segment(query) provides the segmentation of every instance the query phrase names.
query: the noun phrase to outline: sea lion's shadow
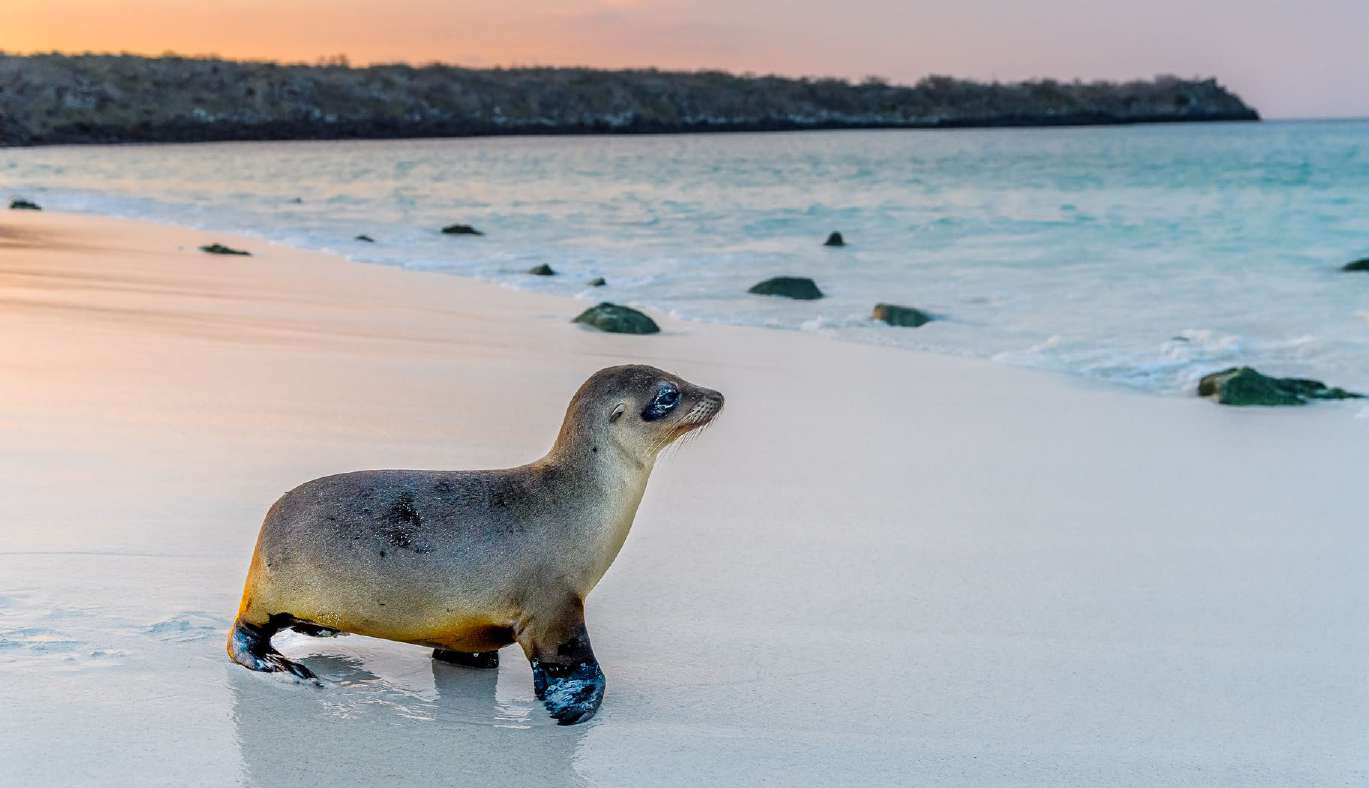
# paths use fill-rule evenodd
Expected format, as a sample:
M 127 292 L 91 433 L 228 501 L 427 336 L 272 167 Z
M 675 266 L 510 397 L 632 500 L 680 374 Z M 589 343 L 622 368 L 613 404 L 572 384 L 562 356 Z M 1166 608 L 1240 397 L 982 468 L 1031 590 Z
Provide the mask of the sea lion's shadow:
M 326 681 L 322 688 L 249 673 L 231 665 L 230 688 L 234 697 L 234 721 L 247 785 L 324 784 L 450 784 L 466 779 L 491 781 L 507 775 L 512 760 L 518 763 L 518 779 L 526 784 L 573 785 L 584 781 L 573 771 L 574 758 L 589 726 L 557 727 L 530 696 L 531 680 L 518 665 L 494 670 L 473 669 L 428 660 L 432 684 L 426 686 L 421 664 L 395 678 L 395 661 L 373 670 L 359 657 L 335 654 L 310 656 L 301 660 Z M 527 681 L 527 691 L 499 692 L 500 681 Z

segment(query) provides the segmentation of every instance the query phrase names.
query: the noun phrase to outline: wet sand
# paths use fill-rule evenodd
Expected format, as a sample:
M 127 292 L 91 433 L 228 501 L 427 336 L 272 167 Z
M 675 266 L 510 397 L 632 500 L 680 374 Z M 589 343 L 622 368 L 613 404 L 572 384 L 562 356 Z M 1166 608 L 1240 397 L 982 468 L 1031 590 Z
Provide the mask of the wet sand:
M 587 304 L 440 275 L 366 266 L 246 239 L 132 222 L 13 212 L 0 217 L 0 780 L 18 785 L 663 784 L 1265 785 L 1356 784 L 1369 780 L 1369 555 L 1364 468 L 1369 467 L 1369 408 L 1354 402 L 1285 410 L 1247 410 L 1091 387 L 1037 372 L 783 332 L 660 321 L 662 336 L 604 335 L 568 322 Z M 570 394 L 596 368 L 629 361 L 655 364 L 728 394 L 728 410 L 707 433 L 662 457 L 625 550 L 587 604 L 590 630 L 609 681 L 604 707 L 588 725 L 556 728 L 533 699 L 528 666 L 514 647 L 494 674 L 432 663 L 425 649 L 359 638 L 280 637 L 281 649 L 338 685 L 319 690 L 229 665 L 222 648 L 261 516 L 280 493 L 313 476 L 365 467 L 476 468 L 522 464 L 548 449 Z M 255 252 L 253 258 L 210 256 L 195 249 L 214 240 Z

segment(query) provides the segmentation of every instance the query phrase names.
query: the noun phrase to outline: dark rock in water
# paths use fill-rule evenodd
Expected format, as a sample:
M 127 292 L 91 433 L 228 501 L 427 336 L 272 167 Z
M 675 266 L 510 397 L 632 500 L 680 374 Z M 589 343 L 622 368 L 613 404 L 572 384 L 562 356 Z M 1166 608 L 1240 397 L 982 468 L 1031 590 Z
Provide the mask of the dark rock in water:
M 595 287 L 601 287 L 606 285 L 606 280 L 602 277 L 598 277 L 593 279 L 588 282 L 588 286 Z
M 917 327 L 925 324 L 933 319 L 929 314 L 915 308 L 881 303 L 874 307 L 872 315 L 873 319 L 882 321 L 891 326 L 910 327 Z
M 604 302 L 585 311 L 575 318 L 573 322 L 587 324 L 611 333 L 641 334 L 651 334 L 658 333 L 660 329 L 650 317 L 639 311 L 626 307 Z
M 216 243 L 199 247 L 201 251 L 212 254 L 227 255 L 250 256 L 250 252 L 236 249 Z
M 355 236 L 354 240 L 361 242 L 374 243 L 374 239 L 369 236 L 364 234 L 359 235 Z
M 833 231 L 835 232 L 830 233 L 823 246 L 832 247 L 841 247 L 846 245 L 842 233 Z
M 756 284 L 747 291 L 753 294 L 779 296 L 802 300 L 813 300 L 822 298 L 823 294 L 811 279 L 798 277 L 775 277 Z
M 1238 406 L 1300 406 L 1313 399 L 1343 399 L 1362 398 L 1363 395 L 1327 386 L 1319 381 L 1299 378 L 1275 378 L 1264 375 L 1249 367 L 1239 367 L 1225 370 L 1205 376 L 1199 381 L 1198 394 L 1202 397 L 1214 397 L 1219 404 Z
M 1341 269 L 1348 272 L 1355 271 L 1369 271 L 1369 258 L 1364 258 L 1348 263 Z
M 528 270 L 527 273 L 540 276 L 552 276 L 557 274 L 548 264 L 541 264 Z
M 20 198 L 16 198 L 11 201 L 9 208 L 13 210 L 25 210 L 42 211 L 41 207 L 37 204 L 28 200 Z
M 444 234 L 455 235 L 483 235 L 483 233 L 470 225 L 462 224 L 452 224 L 442 228 L 441 232 Z

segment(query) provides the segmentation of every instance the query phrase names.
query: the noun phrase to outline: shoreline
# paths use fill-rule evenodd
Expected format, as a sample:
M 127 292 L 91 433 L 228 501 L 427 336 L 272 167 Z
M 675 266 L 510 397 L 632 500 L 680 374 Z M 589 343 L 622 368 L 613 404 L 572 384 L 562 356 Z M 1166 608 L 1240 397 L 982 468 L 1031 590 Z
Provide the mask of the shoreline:
M 559 137 L 610 137 L 754 134 L 776 134 L 833 131 L 927 131 L 993 129 L 1047 129 L 1270 122 L 1252 111 L 1248 113 L 1234 113 L 1197 117 L 1179 115 L 1127 118 L 1099 115 L 1035 116 L 900 123 L 846 123 L 842 122 L 786 123 L 780 122 L 684 125 L 676 127 L 645 125 L 638 127 L 591 126 L 585 127 L 567 126 L 477 127 L 439 132 L 377 129 L 369 133 L 362 131 L 342 132 L 334 135 L 296 134 L 285 131 L 263 131 L 261 127 L 221 128 L 208 135 L 200 124 L 168 129 L 162 135 L 136 138 L 112 136 L 95 139 L 63 139 L 30 143 L 0 141 L 0 150 L 95 145 L 180 145 L 243 142 L 334 142 Z M 1274 119 L 1281 122 L 1295 122 L 1302 119 Z
M 266 243 L 245 259 L 200 254 L 198 244 L 242 238 L 129 220 L 15 211 L 0 218 L 0 572 L 0 762 L 26 786 L 103 782 L 184 785 L 211 771 L 230 784 L 448 783 L 459 774 L 497 785 L 631 785 L 674 772 L 720 785 L 839 784 L 1274 785 L 1369 780 L 1359 734 L 1368 725 L 1369 593 L 1359 580 L 1369 540 L 1356 490 L 1369 457 L 1368 424 L 1342 405 L 1256 410 L 1074 384 L 1051 373 L 962 358 L 662 317 L 658 336 L 607 335 L 570 323 L 579 302 L 456 277 L 388 269 Z M 335 684 L 322 690 L 264 678 L 228 664 L 222 646 L 262 515 L 280 493 L 314 476 L 362 468 L 492 468 L 526 463 L 550 446 L 569 395 L 592 370 L 627 361 L 653 364 L 724 392 L 728 409 L 708 432 L 660 459 L 625 548 L 586 606 L 609 691 L 597 717 L 570 730 L 551 725 L 534 699 L 526 661 L 509 648 L 498 671 L 470 672 L 431 661 L 426 650 L 362 638 L 282 637 L 278 647 Z
M 447 270 L 524 289 L 642 305 L 690 319 L 737 325 L 768 325 L 1054 370 L 1168 396 L 1189 396 L 1204 374 L 1244 364 L 1274 375 L 1317 379 L 1352 390 L 1369 390 L 1369 359 L 1358 285 L 1332 270 L 1366 253 L 1355 231 L 1362 173 L 1336 171 L 1336 162 L 1353 153 L 1364 122 L 1009 131 L 992 129 L 934 134 L 867 132 L 658 137 L 605 137 L 118 146 L 15 150 L 5 155 L 10 191 L 52 209 L 126 216 L 254 235 L 372 263 Z M 827 295 L 804 304 L 747 295 L 747 289 L 773 275 L 811 276 Z M 913 306 L 945 319 L 914 330 L 885 328 L 867 319 L 881 301 Z M 474 223 L 487 237 L 462 239 L 437 233 L 451 222 Z M 829 230 L 845 230 L 849 248 L 834 251 L 818 245 Z M 521 274 L 545 262 L 564 275 L 535 279 Z M 610 287 L 592 294 L 579 286 L 600 276 Z M 1325 185 L 1292 205 L 1304 182 Z M 1078 178 L 1073 166 L 1086 163 L 1097 172 Z M 1280 165 L 1301 156 L 1306 166 L 1285 171 Z M 1213 166 L 1224 174 L 1211 184 L 1205 171 Z M 1238 212 L 1222 210 L 1232 200 L 1246 207 Z M 1268 291 L 1287 296 L 1262 303 Z M 357 244 L 358 232 L 378 241 Z
M 631 297 L 614 301 L 648 311 L 649 316 L 704 326 L 722 326 L 741 329 L 758 329 L 803 335 L 847 345 L 884 348 L 939 357 L 966 359 L 1000 368 L 1022 370 L 1059 378 L 1073 385 L 1171 399 L 1195 399 L 1198 376 L 1182 390 L 1158 389 L 1092 377 L 1076 370 L 1017 362 L 1000 358 L 1004 353 L 980 355 L 926 349 L 832 333 L 796 326 L 730 322 L 678 315 L 671 304 L 649 303 Z M 343 249 L 346 240 L 340 236 L 335 247 L 314 248 L 278 239 L 266 232 L 245 229 L 223 230 L 168 218 L 104 212 L 100 210 L 74 211 L 44 209 L 38 213 L 59 217 L 87 218 L 99 221 L 130 222 L 149 226 L 203 233 L 207 236 L 244 239 L 310 255 L 317 255 L 371 268 L 391 269 L 407 274 L 430 274 L 457 278 L 462 281 L 495 287 L 512 292 L 561 299 L 577 305 L 576 313 L 596 303 L 598 294 L 591 289 L 583 289 L 579 294 L 548 293 L 530 289 L 513 280 L 500 277 L 482 276 L 459 270 L 411 268 L 385 261 L 366 260 Z M 1233 365 L 1214 363 L 1203 375 L 1218 372 Z M 145 143 L 155 145 L 176 143 Z

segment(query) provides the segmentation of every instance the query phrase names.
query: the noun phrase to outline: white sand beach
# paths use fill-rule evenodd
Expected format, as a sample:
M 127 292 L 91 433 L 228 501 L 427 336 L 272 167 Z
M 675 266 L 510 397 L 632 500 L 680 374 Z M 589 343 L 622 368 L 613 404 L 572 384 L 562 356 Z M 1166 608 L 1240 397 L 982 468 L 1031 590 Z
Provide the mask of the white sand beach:
M 1286 409 L 1229 409 L 1196 399 L 1139 394 L 983 362 L 839 342 L 801 333 L 662 320 L 660 336 L 609 336 L 568 322 L 588 304 L 441 275 L 368 266 L 253 240 L 134 222 L 12 210 L 0 217 L 0 784 L 9 785 L 925 785 L 1357 785 L 1369 782 L 1369 408 L 1355 401 Z M 557 728 L 534 699 L 528 666 L 516 647 L 506 649 L 497 675 L 432 662 L 427 649 L 360 638 L 278 637 L 280 648 L 335 684 L 321 690 L 229 664 L 223 646 L 262 514 L 282 492 L 319 475 L 364 468 L 480 468 L 523 464 L 548 449 L 571 393 L 595 369 L 623 362 L 652 363 L 727 394 L 727 409 L 708 431 L 661 458 L 624 551 L 588 602 L 588 625 L 609 686 L 599 715 L 584 725 Z M 253 257 L 217 257 L 196 251 L 213 240 L 253 251 Z

